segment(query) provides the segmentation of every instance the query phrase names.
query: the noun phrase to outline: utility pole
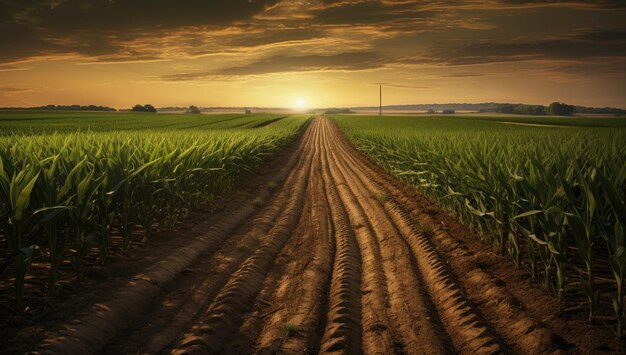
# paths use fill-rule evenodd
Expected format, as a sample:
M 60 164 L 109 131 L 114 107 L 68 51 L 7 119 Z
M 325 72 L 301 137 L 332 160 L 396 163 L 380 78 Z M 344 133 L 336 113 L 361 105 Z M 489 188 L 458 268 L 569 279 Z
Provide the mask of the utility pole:
M 379 116 L 382 116 L 382 84 L 379 84 Z
M 374 83 L 374 84 L 379 85 L 379 116 L 382 116 L 382 85 L 387 83 L 382 82 Z

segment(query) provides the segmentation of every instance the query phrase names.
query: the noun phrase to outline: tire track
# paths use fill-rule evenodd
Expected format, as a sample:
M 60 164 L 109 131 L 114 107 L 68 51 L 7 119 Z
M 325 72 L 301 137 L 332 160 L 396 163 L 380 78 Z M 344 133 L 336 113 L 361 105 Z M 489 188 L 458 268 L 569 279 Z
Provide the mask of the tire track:
M 224 341 L 243 321 L 242 310 L 249 309 L 252 302 L 260 290 L 264 277 L 276 256 L 288 240 L 291 232 L 300 218 L 307 186 L 309 182 L 309 176 L 313 162 L 310 154 L 306 154 L 304 158 L 305 163 L 303 168 L 292 172 L 290 179 L 294 179 L 294 190 L 286 204 L 282 214 L 269 232 L 265 242 L 244 263 L 238 271 L 233 274 L 228 282 L 217 295 L 209 308 L 204 314 L 203 319 L 187 333 L 183 335 L 181 340 L 174 349 L 173 353 L 206 352 L 215 352 L 219 351 Z M 313 136 L 319 134 L 319 124 L 313 122 Z M 284 188 L 281 194 L 285 195 L 290 193 Z
M 305 199 L 304 210 L 291 238 L 274 263 L 261 292 L 255 302 L 254 309 L 234 337 L 224 352 L 233 353 L 247 352 L 247 349 L 256 348 L 259 353 L 274 353 L 281 351 L 292 353 L 300 353 L 318 351 L 319 337 L 317 333 L 322 315 L 326 313 L 322 306 L 327 303 L 327 294 L 334 249 L 331 231 L 330 213 L 324 198 L 324 188 L 321 178 L 319 135 L 314 138 L 313 167 L 309 189 Z
M 479 266 L 472 253 L 461 245 L 427 214 L 421 213 L 418 221 L 405 211 L 407 207 L 416 212 L 420 210 L 398 185 L 391 177 L 376 173 L 368 169 L 370 176 L 375 176 L 379 179 L 376 183 L 378 187 L 385 186 L 386 190 L 393 196 L 395 201 L 391 203 L 390 208 L 401 212 L 404 217 L 414 223 L 420 223 L 430 226 L 435 233 L 431 240 L 438 249 L 445 253 L 445 257 L 449 262 L 453 273 L 457 270 L 472 270 L 466 273 L 458 274 L 456 279 L 463 287 L 468 296 L 480 310 L 484 318 L 489 324 L 503 339 L 512 352 L 521 354 L 534 353 L 550 353 L 559 351 L 559 344 L 563 342 L 556 339 L 555 334 L 533 316 L 526 311 L 521 303 L 503 286 L 501 281 Z
M 424 289 L 423 282 L 414 267 L 415 259 L 399 234 L 395 227 L 379 204 L 376 197 L 371 195 L 363 182 L 365 176 L 351 169 L 343 154 L 337 149 L 334 159 L 336 163 L 336 171 L 345 178 L 352 190 L 352 195 L 362 197 L 353 202 L 367 219 L 380 246 L 382 264 L 388 283 L 388 292 L 387 301 L 395 333 L 394 350 L 398 351 L 405 347 L 409 352 L 420 353 L 451 353 L 451 347 L 436 313 L 431 312 L 432 305 L 427 295 L 419 291 Z M 331 140 L 327 143 L 337 148 L 337 143 Z
M 258 246 L 278 217 L 281 209 L 288 198 L 287 194 L 278 194 L 267 208 L 261 210 L 246 229 L 221 241 L 219 249 L 211 248 L 204 254 L 201 261 L 194 266 L 202 270 L 214 271 L 204 277 L 197 286 L 193 284 L 196 275 L 192 275 L 191 286 L 185 284 L 186 280 L 182 280 L 171 287 L 173 291 L 167 294 L 141 319 L 141 323 L 135 325 L 135 330 L 129 335 L 120 338 L 105 349 L 105 353 L 120 353 L 140 347 L 146 352 L 155 353 L 161 350 L 180 336 L 180 332 L 215 296 L 221 287 L 227 282 L 229 277 Z M 300 157 L 308 153 L 301 144 L 291 156 L 286 164 L 275 176 L 275 181 L 281 181 L 293 171 L 301 169 L 304 162 Z M 181 298 L 176 290 L 183 287 L 191 288 L 187 297 Z M 269 191 L 264 191 L 258 196 L 264 200 L 269 198 Z M 306 140 L 309 134 L 305 134 L 301 140 Z M 285 185 L 289 185 L 292 181 L 286 181 Z
M 318 134 L 315 145 L 315 168 L 312 173 L 311 185 L 312 189 L 309 195 L 309 203 L 310 213 L 304 217 L 304 222 L 301 227 L 302 244 L 293 249 L 305 249 L 304 260 L 294 260 L 292 271 L 284 275 L 279 289 L 273 303 L 277 310 L 265 324 L 258 337 L 257 350 L 261 353 L 275 353 L 279 352 L 292 353 L 309 353 L 319 351 L 320 336 L 319 329 L 324 321 L 323 316 L 328 301 L 335 247 L 334 232 L 322 174 L 321 153 Z M 296 334 L 286 334 L 285 326 L 293 326 L 296 330 Z M 293 255 L 298 255 L 303 252 L 294 251 Z M 307 253 L 306 250 L 313 250 L 313 253 Z
M 484 354 L 495 353 L 503 350 L 499 339 L 489 327 L 482 315 L 470 301 L 450 270 L 446 266 L 430 240 L 422 234 L 398 204 L 394 200 L 386 199 L 382 203 L 386 208 L 389 215 L 416 256 L 417 265 L 425 281 L 425 285 L 438 311 L 446 329 L 454 344 L 455 350 L 460 353 L 479 353 Z M 354 168 L 360 170 L 357 174 L 361 176 L 375 176 L 374 172 L 362 170 L 362 164 L 354 160 L 336 127 L 331 128 L 335 133 L 335 144 L 343 152 L 343 156 L 351 160 Z M 384 195 L 386 191 L 376 186 L 370 178 L 363 180 L 369 183 L 369 190 L 376 195 Z
M 553 342 L 554 334 L 521 308 L 521 304 L 503 287 L 499 281 L 477 265 L 474 258 L 467 249 L 463 249 L 429 217 L 424 214 L 420 221 L 415 221 L 401 204 L 396 201 L 401 201 L 405 205 L 411 205 L 411 199 L 403 193 L 401 189 L 395 186 L 399 183 L 388 176 L 377 173 L 349 152 L 354 152 L 343 140 L 343 145 L 347 155 L 352 155 L 351 159 L 355 165 L 359 167 L 360 173 L 374 178 L 370 187 L 371 191 L 383 191 L 394 197 L 392 200 L 384 203 L 387 209 L 404 228 L 410 234 L 422 234 L 416 229 L 415 222 L 424 223 L 433 227 L 435 234 L 430 247 L 448 248 L 448 258 L 454 266 L 472 271 L 455 280 L 462 286 L 463 292 L 468 294 L 480 311 L 480 316 L 489 323 L 489 328 L 494 329 L 503 339 L 513 352 L 522 354 L 527 353 L 545 353 L 557 350 Z M 438 258 L 442 261 L 443 257 L 439 252 L 433 252 L 430 257 L 439 254 Z M 413 210 L 417 210 L 417 206 L 413 206 Z
M 360 289 L 361 281 L 361 254 L 348 217 L 347 211 L 341 203 L 337 189 L 337 185 L 330 173 L 327 150 L 322 156 L 322 175 L 326 188 L 326 197 L 331 213 L 336 245 L 335 258 L 330 288 L 329 302 L 323 335 L 320 347 L 322 353 L 345 353 L 354 354 L 361 353 L 361 293 Z

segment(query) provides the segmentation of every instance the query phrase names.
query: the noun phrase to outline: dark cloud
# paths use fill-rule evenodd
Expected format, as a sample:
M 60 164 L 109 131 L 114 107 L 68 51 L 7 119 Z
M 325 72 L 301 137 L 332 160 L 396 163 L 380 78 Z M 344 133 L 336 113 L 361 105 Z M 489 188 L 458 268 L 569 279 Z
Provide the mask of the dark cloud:
M 333 1 L 331 6 L 322 7 L 311 12 L 317 22 L 329 24 L 355 25 L 372 24 L 379 24 L 389 22 L 399 22 L 416 19 L 430 19 L 434 14 L 432 11 L 423 9 L 414 3 L 390 3 L 382 1 L 362 1 L 358 2 L 344 1 Z
M 553 39 L 530 41 L 511 41 L 507 42 L 485 41 L 470 43 L 457 47 L 452 47 L 439 48 L 425 58 L 415 59 L 415 62 L 434 63 L 439 63 L 451 65 L 461 65 L 533 60 L 579 60 L 597 57 L 626 57 L 626 31 L 588 31 L 579 34 Z
M 360 70 L 392 65 L 432 64 L 439 65 L 460 65 L 529 60 L 560 60 L 626 56 L 626 27 L 612 17 L 625 11 L 608 9 L 626 8 L 625 0 L 467 0 L 431 0 L 417 1 L 395 0 L 327 0 L 292 2 L 282 0 L 0 0 L 0 64 L 53 55 L 74 55 L 88 58 L 91 63 L 145 62 L 169 59 L 177 55 L 190 57 L 223 53 L 251 53 L 257 48 L 254 56 L 265 58 L 242 66 L 232 66 L 196 73 L 172 74 L 166 80 L 193 80 L 216 76 L 251 75 L 295 71 L 336 70 Z M 274 48 L 277 43 L 301 43 L 319 39 L 327 48 L 306 47 L 306 53 L 326 53 L 301 55 L 283 54 L 284 50 Z M 576 13 L 570 26 L 567 19 L 555 18 L 565 10 Z M 272 17 L 267 13 L 284 6 L 288 13 Z M 598 19 L 592 24 L 580 24 L 580 16 Z M 605 18 L 613 18 L 607 23 L 602 22 Z M 545 26 L 533 26 L 539 21 Z
M 594 0 L 580 1 L 582 0 L 574 1 L 552 0 L 500 0 L 493 2 L 497 4 L 508 5 L 506 4 L 522 6 L 527 5 L 564 5 L 589 7 L 608 8 L 622 8 L 626 7 L 625 1 L 621 0 Z
M 380 9 L 386 8 L 390 9 L 396 6 L 404 7 L 412 4 L 414 8 L 432 8 L 449 9 L 455 7 L 475 7 L 480 6 L 486 9 L 497 9 L 506 6 L 524 7 L 547 6 L 569 6 L 607 8 L 624 8 L 626 5 L 623 0 L 425 0 L 412 2 L 400 0 L 319 0 L 318 3 L 323 7 L 341 7 L 368 6 L 381 5 Z
M 223 76 L 234 76 L 257 75 L 286 72 L 326 71 L 330 70 L 341 71 L 352 71 L 379 68 L 385 65 L 386 59 L 378 53 L 372 52 L 348 52 L 331 55 L 312 55 L 290 56 L 279 55 L 266 58 L 242 66 L 228 67 L 207 72 L 183 73 L 168 75 L 163 78 L 164 80 L 173 81 L 200 80 Z
M 41 6 L 32 11 L 36 17 L 46 26 L 50 28 L 72 31 L 79 30 L 106 30 L 117 31 L 140 30 L 160 28 L 175 28 L 192 26 L 221 25 L 247 19 L 276 4 L 278 0 L 180 0 L 66 0 L 53 7 Z
M 78 54 L 87 56 L 112 55 L 121 51 L 124 47 L 123 43 L 139 38 L 166 36 L 171 31 L 194 27 L 213 28 L 230 25 L 238 21 L 245 21 L 275 5 L 279 0 L 149 0 L 67 0 L 61 1 L 39 0 L 0 0 L 0 62 L 7 62 L 52 54 Z

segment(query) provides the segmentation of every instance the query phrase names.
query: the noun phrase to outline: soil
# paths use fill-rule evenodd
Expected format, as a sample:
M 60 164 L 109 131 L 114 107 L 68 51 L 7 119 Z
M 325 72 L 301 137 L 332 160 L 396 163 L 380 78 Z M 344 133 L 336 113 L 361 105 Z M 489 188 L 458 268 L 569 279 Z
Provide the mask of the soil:
M 609 327 L 585 323 L 584 312 L 564 313 L 556 299 L 505 258 L 497 255 L 473 233 L 418 193 L 398 182 L 356 151 L 331 120 L 319 116 L 309 124 L 298 141 L 260 171 L 248 177 L 221 201 L 217 212 L 198 212 L 172 232 L 161 232 L 138 251 L 104 267 L 108 278 L 90 281 L 63 300 L 55 298 L 48 310 L 13 335 L 3 352 L 12 353 L 247 353 L 453 354 L 623 353 L 623 342 L 615 338 Z

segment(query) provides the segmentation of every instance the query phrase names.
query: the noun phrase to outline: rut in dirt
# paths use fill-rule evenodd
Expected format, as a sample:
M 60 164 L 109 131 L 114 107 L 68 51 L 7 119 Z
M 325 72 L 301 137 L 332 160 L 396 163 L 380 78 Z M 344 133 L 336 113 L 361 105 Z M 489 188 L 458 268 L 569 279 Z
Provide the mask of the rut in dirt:
M 309 124 L 293 154 L 278 174 L 282 185 L 258 210 L 239 214 L 241 219 L 230 228 L 220 228 L 206 248 L 186 271 L 178 276 L 143 310 L 139 319 L 124 325 L 97 344 L 82 336 L 80 320 L 76 320 L 49 338 L 39 352 L 92 350 L 107 353 L 145 352 L 150 353 L 383 353 L 445 354 L 538 353 L 552 352 L 551 332 L 525 312 L 507 292 L 485 271 L 477 269 L 467 281 L 458 279 L 437 250 L 433 241 L 423 234 L 402 203 L 403 193 L 365 163 L 347 142 L 333 122 L 318 116 Z M 480 299 L 494 290 L 501 292 L 497 304 Z M 493 317 L 493 311 L 506 312 L 506 318 Z M 82 348 L 67 337 L 80 337 Z

